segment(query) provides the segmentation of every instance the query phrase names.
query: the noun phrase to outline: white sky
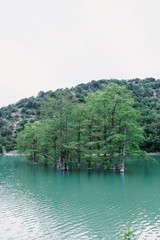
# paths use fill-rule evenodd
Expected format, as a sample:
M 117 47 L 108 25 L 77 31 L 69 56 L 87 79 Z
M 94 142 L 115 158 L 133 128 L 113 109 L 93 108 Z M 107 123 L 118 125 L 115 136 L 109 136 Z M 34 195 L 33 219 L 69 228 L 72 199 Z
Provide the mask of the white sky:
M 83 83 L 104 78 L 128 79 L 137 77 L 141 78 L 150 77 L 160 78 L 160 0 L 0 0 L 0 106 L 11 104 L 23 98 L 35 95 L 40 91 L 55 90 L 59 88 L 71 87 Z

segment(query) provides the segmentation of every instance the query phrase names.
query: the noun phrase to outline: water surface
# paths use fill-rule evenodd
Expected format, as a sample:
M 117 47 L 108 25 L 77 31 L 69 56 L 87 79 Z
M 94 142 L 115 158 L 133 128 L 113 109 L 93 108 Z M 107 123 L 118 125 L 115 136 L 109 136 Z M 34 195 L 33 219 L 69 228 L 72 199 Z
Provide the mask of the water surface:
M 39 166 L 37 167 L 30 166 L 24 159 L 8 156 L 4 157 L 0 156 L 0 239 L 45 239 L 118 239 L 124 225 L 132 229 L 136 235 L 136 239 L 160 239 L 160 165 L 151 164 L 147 165 L 141 162 L 131 161 L 128 162 L 125 174 L 113 173 L 101 171 L 95 171 L 91 172 L 83 171 L 60 172 L 54 171 L 52 167 Z

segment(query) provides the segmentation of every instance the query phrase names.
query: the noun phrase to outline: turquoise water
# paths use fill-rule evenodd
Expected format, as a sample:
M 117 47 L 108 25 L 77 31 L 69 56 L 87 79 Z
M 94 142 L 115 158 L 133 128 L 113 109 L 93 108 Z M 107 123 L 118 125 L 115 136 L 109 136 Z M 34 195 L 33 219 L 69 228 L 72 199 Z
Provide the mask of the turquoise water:
M 124 225 L 131 228 L 136 235 L 136 239 L 160 239 L 160 165 L 151 164 L 147 165 L 141 162 L 129 161 L 125 174 L 114 173 L 99 171 L 90 172 L 84 171 L 57 172 L 50 167 L 41 166 L 35 167 L 31 166 L 24 160 L 17 157 L 12 157 L 8 156 L 4 157 L 0 156 L 0 239 L 61 239 L 118 239 Z M 160 157 L 156 157 L 158 161 Z

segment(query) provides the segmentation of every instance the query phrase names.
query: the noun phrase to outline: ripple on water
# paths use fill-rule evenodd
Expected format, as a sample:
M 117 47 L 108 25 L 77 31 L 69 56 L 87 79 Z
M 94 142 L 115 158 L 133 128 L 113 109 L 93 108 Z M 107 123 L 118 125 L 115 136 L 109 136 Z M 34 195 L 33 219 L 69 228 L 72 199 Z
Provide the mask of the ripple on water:
M 93 173 L 89 174 L 85 173 L 80 174 L 70 173 L 63 174 L 50 171 L 45 168 L 33 168 L 24 164 L 18 165 L 18 159 L 15 164 L 8 161 L 6 168 L 5 162 L 1 163 L 0 174 L 0 239 L 28 239 L 86 239 L 117 239 L 123 226 L 132 227 L 137 236 L 137 239 L 147 239 L 152 240 L 160 237 L 160 210 L 159 205 L 160 199 L 158 179 L 160 180 L 160 171 L 156 177 L 156 183 L 154 176 L 148 176 L 124 175 L 123 179 L 120 175 L 113 174 Z M 150 185 L 155 187 L 150 188 L 145 184 L 147 180 Z

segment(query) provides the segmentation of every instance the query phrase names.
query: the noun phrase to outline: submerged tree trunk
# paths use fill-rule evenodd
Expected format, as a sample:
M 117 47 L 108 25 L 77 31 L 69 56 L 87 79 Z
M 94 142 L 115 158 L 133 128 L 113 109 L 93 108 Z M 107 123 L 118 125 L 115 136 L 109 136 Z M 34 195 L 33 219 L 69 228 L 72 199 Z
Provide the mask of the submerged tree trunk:
M 63 167 L 61 167 L 61 171 L 68 171 L 68 168 L 66 160 L 65 161 Z
M 112 151 L 110 161 L 110 170 L 115 170 L 116 169 L 115 165 L 115 161 L 114 150 L 114 146 L 113 144 Z
M 67 167 L 68 161 L 68 150 L 66 147 L 64 153 L 64 158 L 63 171 L 67 171 L 68 169 L 68 165 Z M 68 122 L 66 117 L 65 128 L 65 145 L 68 146 Z
M 122 147 L 120 145 L 118 155 L 118 160 L 117 165 L 119 170 L 121 167 L 121 159 L 122 151 Z
M 113 140 L 111 140 L 111 147 L 110 160 L 110 170 L 115 170 L 116 169 L 115 164 L 115 148 Z
M 89 170 L 93 169 L 92 168 L 92 147 L 90 144 L 88 149 L 89 151 L 89 156 L 90 154 L 88 161 L 87 159 L 88 169 Z M 92 124 L 90 124 L 89 127 L 89 143 L 93 142 L 92 141 Z
M 78 167 L 80 167 L 81 161 L 81 159 L 80 161 L 81 157 L 80 144 L 81 134 L 80 130 L 80 126 L 79 124 L 78 131 L 78 146 L 77 153 L 78 163 Z
M 30 163 L 32 165 L 37 165 L 38 164 L 37 159 L 37 152 L 35 151 L 33 151 L 33 158 Z
M 37 165 L 38 164 L 37 157 L 37 150 L 36 152 L 37 148 L 37 145 L 36 147 L 37 141 L 36 139 L 33 139 L 33 156 L 32 154 L 33 158 L 31 161 L 32 166 L 33 165 Z
M 37 162 L 37 153 L 38 152 L 34 151 L 33 156 L 33 161 L 36 162 Z
M 106 125 L 104 125 L 104 144 L 106 148 L 106 142 L 107 134 L 107 130 L 106 132 L 107 128 L 106 130 Z M 106 158 L 106 153 L 104 153 L 104 158 Z M 106 165 L 106 159 L 103 161 L 105 162 L 104 165 Z
M 124 134 L 124 139 L 123 148 L 123 152 L 121 164 L 120 172 L 123 173 L 124 171 L 125 157 L 125 153 L 126 139 L 126 129 L 125 127 Z
M 54 155 L 53 166 L 56 167 L 57 165 L 57 137 L 55 137 L 53 138 L 54 144 L 53 148 L 54 150 Z
M 112 138 L 111 143 L 111 151 L 110 166 L 110 170 L 115 170 L 116 169 L 115 166 L 115 153 L 114 142 Z M 113 131 L 115 124 L 114 123 L 114 119 L 115 107 L 112 112 L 112 116 L 111 121 L 112 131 Z M 112 132 L 111 136 L 112 136 L 115 134 Z
M 46 150 L 43 154 L 44 159 L 45 157 L 45 165 L 48 165 L 49 158 L 48 157 L 48 151 Z
M 60 125 L 59 138 L 59 145 L 58 158 L 58 167 L 61 168 L 62 162 L 62 138 L 61 127 Z

